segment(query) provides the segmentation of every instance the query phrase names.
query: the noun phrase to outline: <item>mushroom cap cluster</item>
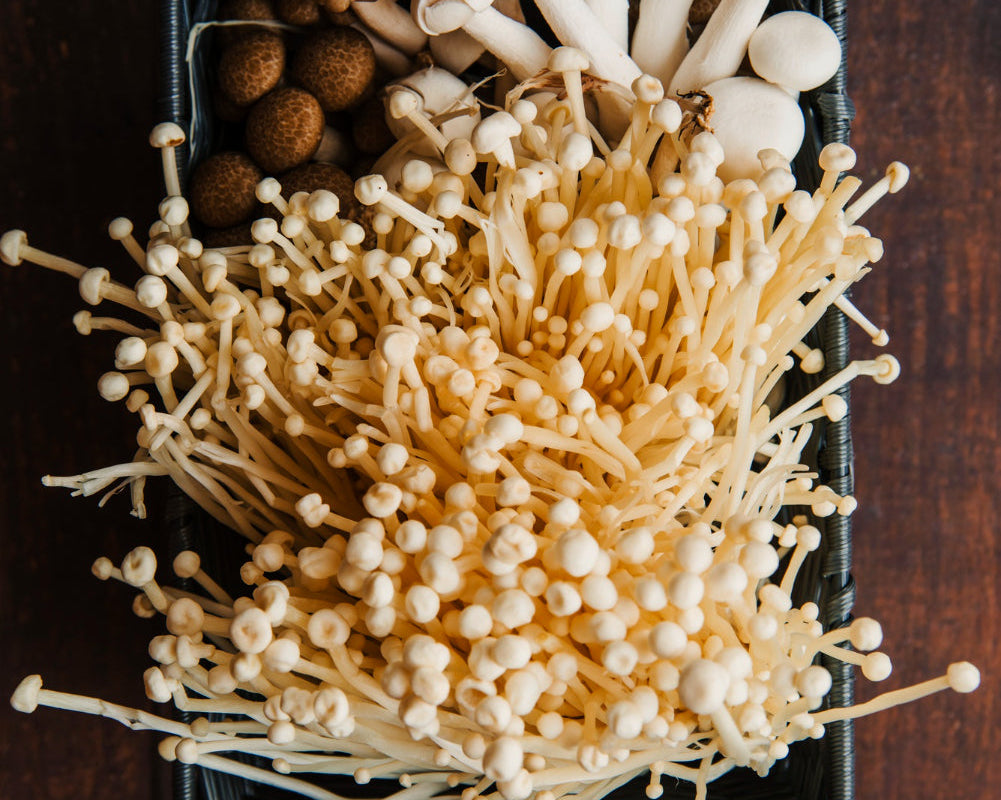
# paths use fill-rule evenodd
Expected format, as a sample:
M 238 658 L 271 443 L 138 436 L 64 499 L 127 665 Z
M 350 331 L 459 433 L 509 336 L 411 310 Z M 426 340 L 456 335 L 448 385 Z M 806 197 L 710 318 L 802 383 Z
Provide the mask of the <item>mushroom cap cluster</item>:
M 372 247 L 329 190 L 283 196 L 278 181 L 263 179 L 255 191 L 279 216 L 256 221 L 248 245 L 211 250 L 189 235 L 186 201 L 175 193 L 164 200 L 144 250 L 123 221 L 112 231 L 147 273 L 135 287 L 34 249 L 18 230 L 0 238 L 0 254 L 9 265 L 29 260 L 73 274 L 87 303 L 118 302 L 146 317 L 142 326 L 86 316 L 79 326 L 125 333 L 99 390 L 140 416 L 134 462 L 48 482 L 91 495 L 123 481 L 140 513 L 143 480 L 166 473 L 207 511 L 247 537 L 249 558 L 240 571 L 250 596 L 230 598 L 187 553 L 174 568 L 203 586 L 204 597 L 159 587 L 150 551 L 133 551 L 118 568 L 103 559 L 94 571 L 140 589 L 139 614 L 164 614 L 169 633 L 153 639 L 146 692 L 190 711 L 239 716 L 243 721 L 179 726 L 142 718 L 167 733 L 163 755 L 232 772 L 238 766 L 214 752 L 246 748 L 270 757 L 277 773 L 332 772 L 399 779 L 407 796 L 429 797 L 462 786 L 462 800 L 475 800 L 493 785 L 503 799 L 597 797 L 647 771 L 653 798 L 664 774 L 705 784 L 738 764 L 764 772 L 798 739 L 823 736 L 824 724 L 917 696 L 914 692 L 852 709 L 822 709 L 832 678 L 815 660 L 820 653 L 858 665 L 874 680 L 889 674 L 881 639 L 871 619 L 825 632 L 815 603 L 792 606 L 792 583 L 823 536 L 805 517 L 776 521 L 784 507 L 810 507 L 817 517 L 851 513 L 855 502 L 822 485 L 803 459 L 814 425 L 846 414 L 840 390 L 856 376 L 891 382 L 900 370 L 890 355 L 852 362 L 802 397 L 773 403 L 789 374 L 823 369 L 822 357 L 802 341 L 823 313 L 882 256 L 882 246 L 856 221 L 875 200 L 904 183 L 900 166 L 857 199 L 851 150 L 835 144 L 820 155 L 825 177 L 813 195 L 798 189 L 782 154 L 764 149 L 759 179 L 720 180 L 723 148 L 707 131 L 691 138 L 676 170 L 655 178 L 648 166 L 657 148 L 671 149 L 684 114 L 654 77 L 638 76 L 626 132 L 613 147 L 584 117 L 582 52 L 557 48 L 541 85 L 522 85 L 464 136 L 452 136 L 403 91 L 390 108 L 415 125 L 394 154 L 399 178 L 373 174 L 355 182 L 355 199 L 371 210 Z M 975 668 L 955 664 L 947 676 L 914 689 L 975 689 Z M 15 699 L 21 708 L 67 701 L 31 679 Z M 167 148 L 177 132 L 163 129 L 153 138 Z
M 385 149 L 385 124 L 360 147 L 352 138 L 350 121 L 337 113 L 354 111 L 376 96 L 378 86 L 386 80 L 384 73 L 377 76 L 377 60 L 370 33 L 343 23 L 334 7 L 347 4 L 326 2 L 324 12 L 315 0 L 295 0 L 291 2 L 239 2 L 223 4 L 217 20 L 196 25 L 192 35 L 192 47 L 196 46 L 203 31 L 214 30 L 219 53 L 211 88 L 217 125 L 214 132 L 216 139 L 227 142 L 228 151 L 197 159 L 200 167 L 190 177 L 191 211 L 195 221 L 212 229 L 203 236 L 211 244 L 246 239 L 246 225 L 261 209 L 247 189 L 245 165 L 234 170 L 236 155 L 231 148 L 245 147 L 247 155 L 242 157 L 254 169 L 277 175 L 314 161 L 350 167 L 359 152 L 366 152 L 371 138 Z M 204 102 L 194 102 L 196 119 Z

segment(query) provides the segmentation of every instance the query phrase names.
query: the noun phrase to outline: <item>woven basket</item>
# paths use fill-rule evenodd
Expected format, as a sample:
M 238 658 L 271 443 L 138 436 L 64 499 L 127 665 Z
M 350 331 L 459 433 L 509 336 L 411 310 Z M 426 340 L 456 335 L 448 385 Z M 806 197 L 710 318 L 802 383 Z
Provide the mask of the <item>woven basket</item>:
M 765 779 L 746 769 L 733 770 L 709 785 L 708 800 L 854 800 L 854 728 L 851 720 L 829 724 L 823 738 L 793 744 L 788 757 L 775 765 Z M 210 56 L 207 36 L 193 50 L 191 64 L 186 61 L 189 33 L 194 23 L 214 19 L 214 0 L 161 0 L 161 81 L 160 118 L 176 122 L 192 133 L 180 162 L 182 171 L 212 150 L 213 135 L 209 108 L 200 109 L 201 122 L 191 131 L 190 80 L 204 85 Z M 817 603 L 825 630 L 849 623 L 856 590 L 851 575 L 851 529 L 848 517 L 836 516 L 810 520 L 823 534 L 821 547 L 812 553 L 801 569 L 792 597 L 797 606 L 810 600 Z M 827 142 L 847 143 L 854 107 L 845 92 L 845 59 L 830 82 L 800 97 L 808 134 L 793 166 L 799 187 L 813 192 L 821 178 L 816 156 Z M 236 539 L 176 490 L 167 501 L 165 522 L 173 552 L 195 548 L 214 575 L 235 575 L 245 557 Z M 173 800 L 284 800 L 294 795 L 235 777 L 175 762 Z M 820 480 L 842 496 L 853 492 L 850 414 L 839 421 L 819 425 L 806 463 L 819 472 Z M 825 370 L 816 376 L 798 372 L 797 383 L 787 388 L 791 402 L 843 369 L 849 363 L 847 319 L 833 306 L 811 333 L 807 343 L 825 352 Z M 824 19 L 836 33 L 845 52 L 846 0 L 771 0 L 767 14 L 790 10 L 808 11 Z M 854 696 L 853 671 L 848 664 L 824 657 L 822 663 L 833 676 L 833 685 L 824 706 L 851 706 Z M 317 777 L 317 784 L 351 797 L 377 797 L 391 792 L 399 784 L 357 786 L 350 777 Z M 664 800 L 694 798 L 694 785 L 663 779 Z M 612 792 L 611 799 L 644 798 L 645 778 Z M 847 403 L 850 389 L 846 386 L 837 392 Z M 810 509 L 796 509 L 808 515 Z

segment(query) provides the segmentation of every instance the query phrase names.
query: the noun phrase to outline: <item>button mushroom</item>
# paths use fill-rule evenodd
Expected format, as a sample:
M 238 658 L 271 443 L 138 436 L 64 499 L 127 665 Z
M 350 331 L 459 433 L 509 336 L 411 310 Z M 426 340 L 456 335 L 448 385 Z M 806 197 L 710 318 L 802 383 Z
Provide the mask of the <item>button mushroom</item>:
M 313 94 L 324 111 L 340 111 L 353 107 L 364 97 L 370 86 L 375 73 L 375 53 L 368 39 L 361 33 L 350 27 L 338 26 L 313 34 L 302 44 L 292 61 L 289 72 L 291 79 Z
M 232 227 L 248 220 L 258 206 L 255 195 L 255 187 L 264 176 L 260 169 L 244 154 L 236 152 L 225 152 L 212 155 L 196 167 L 192 175 L 189 186 L 189 195 L 192 212 L 197 219 L 207 226 L 218 228 Z
M 268 172 L 279 173 L 308 161 L 319 146 L 324 131 L 325 121 L 322 108 L 314 96 L 304 90 L 288 87 L 273 91 L 255 104 L 248 116 L 246 127 L 246 142 L 248 153 L 261 168 Z
M 748 55 L 752 68 L 763 79 L 793 91 L 808 91 L 823 84 L 837 72 L 842 60 L 841 48 L 836 33 L 822 20 L 811 13 L 792 11 L 773 15 L 759 25 L 752 35 L 748 45 Z
M 714 82 L 705 87 L 705 91 L 712 97 L 714 110 L 709 122 L 714 135 L 722 147 L 725 157 L 718 169 L 718 175 L 725 182 L 743 178 L 757 178 L 764 171 L 758 157 L 759 152 L 768 148 L 774 149 L 789 161 L 796 155 L 802 142 L 805 129 L 802 113 L 796 102 L 785 90 L 755 78 L 733 77 Z
M 306 27 L 319 24 L 322 18 L 317 0 L 275 0 L 275 8 L 278 18 L 291 25 Z
M 277 86 L 285 67 L 285 48 L 281 36 L 270 31 L 254 31 L 248 33 L 225 49 L 221 55 L 217 74 L 220 91 L 237 106 L 247 106 L 254 103 Z

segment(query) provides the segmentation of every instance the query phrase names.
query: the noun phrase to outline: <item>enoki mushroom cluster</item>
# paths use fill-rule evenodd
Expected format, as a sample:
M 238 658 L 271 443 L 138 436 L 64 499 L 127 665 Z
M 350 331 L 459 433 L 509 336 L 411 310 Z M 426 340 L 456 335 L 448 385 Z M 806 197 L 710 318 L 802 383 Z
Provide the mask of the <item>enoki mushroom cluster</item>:
M 841 297 L 882 255 L 881 245 L 856 221 L 879 197 L 907 180 L 902 164 L 858 198 L 851 150 L 832 144 L 820 155 L 824 178 L 815 194 L 797 190 L 787 162 L 763 150 L 761 177 L 725 183 L 715 176 L 723 152 L 709 131 L 678 143 L 683 114 L 652 77 L 638 78 L 628 128 L 613 149 L 586 119 L 580 52 L 557 49 L 548 75 L 510 94 L 505 110 L 484 117 L 466 138 L 449 138 L 404 89 L 389 101 L 393 116 L 409 118 L 435 153 L 399 161 L 398 182 L 374 174 L 356 182 L 356 199 L 374 209 L 370 231 L 340 217 L 337 197 L 325 191 L 283 199 L 274 179 L 257 187 L 281 218 L 255 222 L 252 245 L 208 251 L 191 235 L 171 158 L 179 130 L 159 127 L 170 191 L 144 250 L 122 219 L 111 230 L 147 274 L 133 287 L 31 248 L 20 231 L 2 237 L 5 262 L 28 260 L 75 275 L 89 304 L 111 299 L 145 317 L 139 325 L 82 312 L 77 327 L 125 333 L 99 391 L 140 415 L 139 451 L 132 463 L 48 482 L 91 495 L 123 480 L 140 514 L 145 478 L 168 474 L 201 506 L 250 540 L 241 576 L 250 594 L 233 599 L 202 571 L 196 554 L 182 553 L 173 569 L 202 584 L 204 596 L 158 586 L 152 552 L 139 547 L 118 567 L 102 558 L 94 571 L 140 588 L 137 613 L 164 615 L 169 633 L 152 639 L 148 697 L 223 718 L 183 724 L 99 701 L 44 690 L 37 675 L 25 680 L 13 701 L 23 711 L 44 704 L 98 713 L 166 733 L 161 754 L 333 799 L 295 774 L 329 772 L 399 780 L 401 799 L 461 792 L 462 800 L 597 797 L 649 771 L 648 797 L 659 797 L 662 774 L 705 784 L 738 764 L 765 773 L 798 739 L 823 736 L 824 726 L 947 687 L 970 692 L 980 679 L 972 664 L 952 664 L 946 676 L 855 707 L 822 709 L 832 678 L 816 661 L 820 653 L 858 665 L 874 681 L 890 674 L 878 624 L 867 618 L 825 633 L 813 602 L 794 608 L 790 596 L 797 572 L 822 535 L 802 517 L 776 522 L 783 507 L 809 505 L 818 516 L 852 513 L 854 501 L 822 485 L 803 461 L 814 422 L 846 413 L 838 390 L 859 374 L 887 383 L 899 372 L 892 356 L 854 362 L 790 405 L 774 401 L 790 372 L 822 370 L 822 355 L 802 340 L 830 305 L 839 304 L 881 344 L 886 337 Z M 238 750 L 269 758 L 275 771 L 247 767 L 219 754 Z M 654 181 L 648 167 L 659 147 L 680 164 Z

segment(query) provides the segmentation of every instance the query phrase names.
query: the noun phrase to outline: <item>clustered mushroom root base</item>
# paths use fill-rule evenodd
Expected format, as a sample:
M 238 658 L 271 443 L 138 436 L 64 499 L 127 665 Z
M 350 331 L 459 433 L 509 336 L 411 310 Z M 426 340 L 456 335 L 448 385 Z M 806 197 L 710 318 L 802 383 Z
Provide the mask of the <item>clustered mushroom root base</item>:
M 594 798 L 649 770 L 651 799 L 659 796 L 662 774 L 705 784 L 738 764 L 766 773 L 795 740 L 824 735 L 824 725 L 944 688 L 970 691 L 979 679 L 971 664 L 952 665 L 949 675 L 850 709 L 823 709 L 832 678 L 816 661 L 820 653 L 859 665 L 874 680 L 889 675 L 878 624 L 867 618 L 825 633 L 815 603 L 793 607 L 790 595 L 797 572 L 822 535 L 802 517 L 785 526 L 774 520 L 784 506 L 810 506 L 818 516 L 852 513 L 854 500 L 831 491 L 802 461 L 812 425 L 846 413 L 838 390 L 859 374 L 888 383 L 899 369 L 890 355 L 855 362 L 785 408 L 772 399 L 790 371 L 823 368 L 803 336 L 882 253 L 849 203 L 860 182 L 839 175 L 855 163 L 850 149 L 834 144 L 820 155 L 826 178 L 814 194 L 798 191 L 786 161 L 764 150 L 760 178 L 723 183 L 715 174 L 723 153 L 709 132 L 692 138 L 674 171 L 654 180 L 648 167 L 656 148 L 670 148 L 682 114 L 652 77 L 638 78 L 629 126 L 613 150 L 581 116 L 579 64 L 567 57 L 566 94 L 520 89 L 466 138 L 427 137 L 437 153 L 404 162 L 396 187 L 377 174 L 357 181 L 357 199 L 374 209 L 371 250 L 363 227 L 339 217 L 337 197 L 323 191 L 284 200 L 274 179 L 257 187 L 283 218 L 255 222 L 252 245 L 208 251 L 188 233 L 183 197 L 167 198 L 143 252 L 119 222 L 116 229 L 147 273 L 134 288 L 31 248 L 21 231 L 3 236 L 4 261 L 31 260 L 75 275 L 89 304 L 112 298 L 147 317 L 142 328 L 84 314 L 77 327 L 125 332 L 99 391 L 140 415 L 139 452 L 133 463 L 48 482 L 91 495 L 124 480 L 141 514 L 141 484 L 148 476 L 168 474 L 201 506 L 250 540 L 241 576 L 253 593 L 233 600 L 185 552 L 174 570 L 201 583 L 205 597 L 158 586 L 152 552 L 140 547 L 118 567 L 99 559 L 94 573 L 138 587 L 137 614 L 164 614 L 169 633 L 152 639 L 148 697 L 227 720 L 184 725 L 94 700 L 46 691 L 35 675 L 13 697 L 21 711 L 43 704 L 99 713 L 168 733 L 161 754 L 332 799 L 294 775 L 321 771 L 400 780 L 400 797 L 423 798 L 455 789 L 463 799 Z M 271 759 L 275 771 L 253 770 L 216 754 L 239 749 Z

